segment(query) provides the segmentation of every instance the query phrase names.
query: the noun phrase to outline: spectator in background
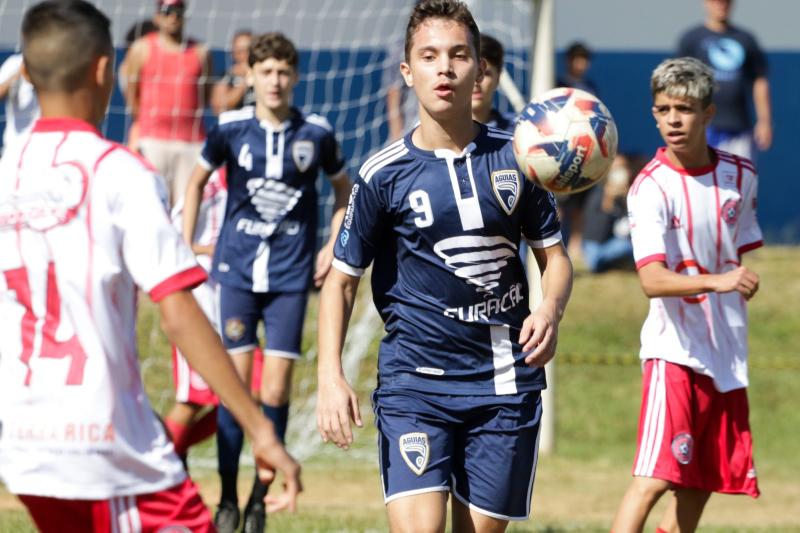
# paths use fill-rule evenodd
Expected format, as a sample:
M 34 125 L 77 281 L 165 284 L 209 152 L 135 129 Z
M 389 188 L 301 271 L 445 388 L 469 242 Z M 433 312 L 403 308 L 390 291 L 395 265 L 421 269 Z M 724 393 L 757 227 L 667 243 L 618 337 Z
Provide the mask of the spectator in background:
M 589 191 L 585 191 L 574 194 L 557 196 L 559 215 L 562 222 L 562 234 L 570 256 L 575 260 L 582 256 L 582 237 L 584 225 L 584 206 Z M 585 76 L 590 67 L 592 53 L 585 43 L 575 42 L 566 47 L 566 72 L 561 76 L 557 78 L 557 86 L 574 88 L 586 91 L 594 95 L 598 94 L 596 85 Z
M 248 61 L 250 45 L 253 33 L 249 30 L 239 30 L 234 34 L 231 46 L 232 65 L 225 75 L 214 85 L 211 96 L 211 105 L 213 112 L 217 115 L 226 110 L 237 109 L 247 105 L 251 105 L 255 103 L 252 87 L 248 85 L 246 78 L 249 66 Z
M 681 37 L 678 47 L 678 56 L 689 56 L 697 58 L 713 68 L 717 88 L 714 93 L 715 115 L 707 131 L 709 144 L 714 147 L 753 160 L 755 155 L 754 144 L 761 150 L 767 150 L 772 142 L 771 105 L 767 75 L 767 61 L 753 34 L 730 24 L 730 16 L 733 0 L 704 0 L 706 15 L 705 23 L 689 30 Z M 753 129 L 748 107 L 748 94 L 751 90 L 757 121 Z
M 561 75 L 557 80 L 556 85 L 560 87 L 570 87 L 583 90 L 595 95 L 598 94 L 597 88 L 593 81 L 587 78 L 586 74 L 590 67 L 592 54 L 589 48 L 583 42 L 574 42 L 567 47 L 565 54 L 566 58 L 566 72 Z
M 22 53 L 16 53 L 7 58 L 0 67 L 0 100 L 6 99 L 5 115 L 6 121 L 3 137 L 3 151 L 7 150 L 20 139 L 27 135 L 40 113 L 39 107 L 33 85 L 22 77 L 20 70 L 23 60 Z
M 630 227 L 627 217 L 627 209 L 626 198 L 631 179 L 634 174 L 631 161 L 625 155 L 617 154 L 607 177 L 601 184 L 589 190 L 584 208 L 584 230 L 582 242 L 583 259 L 590 272 L 597 273 L 616 267 L 632 266 L 633 250 L 630 235 Z
M 209 75 L 212 71 L 211 58 L 207 47 L 183 36 L 185 4 L 183 0 L 159 0 L 157 13 L 153 19 L 159 31 L 136 41 L 131 47 L 125 60 L 128 81 L 125 93 L 129 110 L 139 125 L 139 149 L 166 180 L 170 196 L 170 205 L 174 205 L 184 194 L 189 176 L 199 155 L 205 135 L 202 116 L 210 91 Z
M 159 30 L 151 19 L 143 19 L 133 24 L 128 30 L 125 35 L 126 49 L 126 57 L 127 52 L 135 41 L 142 37 Z M 132 117 L 128 131 L 126 144 L 131 150 L 139 152 L 139 133 L 138 122 Z M 128 85 L 127 63 L 124 59 L 120 63 L 118 69 L 118 82 L 121 94 L 127 99 L 126 93 Z
M 498 40 L 487 34 L 481 33 L 480 40 L 481 58 L 487 62 L 483 77 L 475 85 L 472 95 L 472 116 L 474 120 L 512 133 L 515 125 L 515 116 L 511 114 L 503 114 L 493 107 L 493 99 L 499 84 L 501 74 L 504 67 L 504 48 Z

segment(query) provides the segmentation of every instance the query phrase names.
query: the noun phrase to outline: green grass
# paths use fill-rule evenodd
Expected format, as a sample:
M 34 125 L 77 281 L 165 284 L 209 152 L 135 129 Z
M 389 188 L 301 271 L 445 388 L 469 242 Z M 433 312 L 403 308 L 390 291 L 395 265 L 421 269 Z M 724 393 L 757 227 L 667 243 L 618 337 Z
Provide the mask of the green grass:
M 630 474 L 640 399 L 639 330 L 648 308 L 634 273 L 613 273 L 597 276 L 579 273 L 568 310 L 560 329 L 559 358 L 556 368 L 557 446 L 555 455 L 540 458 L 533 503 L 533 520 L 513 525 L 508 531 L 607 531 Z M 800 342 L 800 279 L 796 275 L 800 261 L 800 248 L 775 248 L 756 251 L 745 262 L 761 275 L 761 291 L 750 303 L 751 384 L 749 392 L 756 459 L 763 496 L 755 501 L 744 497 L 714 496 L 699 529 L 708 532 L 747 531 L 800 531 L 800 518 L 795 510 L 800 496 L 800 460 L 796 436 L 800 421 L 797 346 Z M 382 329 L 376 328 L 369 355 L 362 361 L 357 386 L 367 427 L 357 433 L 355 449 L 349 454 L 324 446 L 304 463 L 305 491 L 298 514 L 270 517 L 272 531 L 383 531 L 387 529 L 376 465 L 369 393 L 375 382 L 375 351 Z M 166 343 L 158 329 L 153 306 L 142 305 L 139 340 L 150 367 L 145 373 L 148 392 L 161 412 L 168 407 L 172 393 Z M 0 531 L 31 531 L 26 515 L 0 496 Z M 295 378 L 296 405 L 314 392 L 314 359 L 299 362 Z M 214 471 L 196 469 L 195 473 L 208 504 L 214 502 L 219 492 Z M 315 302 L 312 298 L 303 348 L 313 348 Z M 371 305 L 364 282 L 359 306 Z M 210 456 L 213 446 L 207 443 L 197 454 Z M 243 475 L 242 494 L 246 489 L 248 475 Z M 651 520 L 646 530 L 655 530 L 655 520 Z

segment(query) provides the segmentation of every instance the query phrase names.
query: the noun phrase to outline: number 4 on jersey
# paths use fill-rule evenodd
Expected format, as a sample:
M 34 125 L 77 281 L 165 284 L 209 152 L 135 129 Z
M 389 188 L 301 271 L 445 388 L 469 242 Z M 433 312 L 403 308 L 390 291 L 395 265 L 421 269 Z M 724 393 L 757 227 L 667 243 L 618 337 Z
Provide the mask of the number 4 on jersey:
M 44 317 L 36 316 L 33 310 L 31 288 L 27 269 L 23 267 L 3 272 L 9 289 L 13 290 L 17 296 L 17 300 L 25 309 L 21 324 L 22 351 L 19 357 L 28 368 L 25 379 L 25 386 L 30 385 L 31 375 L 30 361 L 37 345 L 37 336 L 41 337 L 38 354 L 39 358 L 61 359 L 67 357 L 71 359 L 67 375 L 66 385 L 81 385 L 83 380 L 86 355 L 74 332 L 67 341 L 56 340 L 56 332 L 61 321 L 61 299 L 56 280 L 54 263 L 49 263 L 47 272 L 46 295 L 46 311 Z

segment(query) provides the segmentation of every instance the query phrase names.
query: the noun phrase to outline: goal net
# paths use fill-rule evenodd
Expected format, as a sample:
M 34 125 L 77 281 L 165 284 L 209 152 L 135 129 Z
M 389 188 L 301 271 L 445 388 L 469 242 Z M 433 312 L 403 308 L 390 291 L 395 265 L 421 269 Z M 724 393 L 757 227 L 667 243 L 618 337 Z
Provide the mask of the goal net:
M 332 124 L 346 159 L 350 176 L 356 176 L 359 165 L 388 142 L 386 97 L 391 81 L 399 79 L 398 49 L 402 49 L 405 27 L 414 0 L 187 0 L 185 35 L 211 46 L 215 76 L 221 76 L 229 68 L 231 40 L 236 32 L 245 28 L 257 33 L 280 30 L 294 42 L 300 53 L 300 81 L 294 93 L 294 104 L 304 112 L 321 114 Z M 497 38 L 506 47 L 505 66 L 514 87 L 523 95 L 530 94 L 530 54 L 533 38 L 533 0 L 467 0 L 481 30 Z M 316 298 L 311 298 L 304 336 L 305 356 L 296 368 L 287 441 L 292 452 L 302 459 L 329 453 L 316 434 L 315 408 L 316 388 Z M 345 371 L 361 396 L 365 419 L 369 421 L 369 392 L 375 383 L 375 356 L 383 328 L 372 306 L 368 283 L 362 283 L 344 354 Z M 155 408 L 164 414 L 173 401 L 169 351 L 151 307 L 143 304 L 139 335 L 144 379 Z M 124 54 L 126 32 L 135 22 L 153 18 L 156 0 L 94 0 L 110 19 L 119 61 Z M 35 2 L 31 0 L 0 1 L 0 61 L 15 51 L 22 14 Z M 131 121 L 120 93 L 116 89 L 102 131 L 113 140 L 124 141 Z M 192 466 L 215 466 L 213 444 L 193 450 Z M 320 221 L 329 221 L 332 201 L 324 179 L 320 179 Z M 362 438 L 353 453 L 372 456 L 375 452 L 372 440 Z M 496 105 L 501 112 L 514 111 L 508 98 L 499 93 Z M 319 232 L 320 242 L 327 237 L 328 227 L 322 223 Z M 204 119 L 210 125 L 215 117 L 207 109 Z

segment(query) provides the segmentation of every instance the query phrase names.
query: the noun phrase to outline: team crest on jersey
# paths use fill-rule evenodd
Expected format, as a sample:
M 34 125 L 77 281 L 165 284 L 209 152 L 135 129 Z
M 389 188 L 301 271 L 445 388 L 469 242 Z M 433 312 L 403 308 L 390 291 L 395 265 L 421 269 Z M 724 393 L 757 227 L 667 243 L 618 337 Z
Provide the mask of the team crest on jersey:
M 738 218 L 740 202 L 736 199 L 728 199 L 722 206 L 720 210 L 720 216 L 729 226 L 733 226 L 736 222 Z
M 519 175 L 516 170 L 502 170 L 491 173 L 491 182 L 493 190 L 502 208 L 508 215 L 512 214 L 518 202 L 521 185 Z
M 292 157 L 299 171 L 304 172 L 309 169 L 313 161 L 315 150 L 313 141 L 295 141 L 292 145 Z
M 692 459 L 693 447 L 693 437 L 687 433 L 680 433 L 674 437 L 671 444 L 671 450 L 673 455 L 678 462 L 685 465 L 690 463 Z
M 410 469 L 418 476 L 424 472 L 428 464 L 430 458 L 428 437 L 426 433 L 420 432 L 402 434 L 399 439 L 400 452 L 404 460 Z
M 226 320 L 224 327 L 224 332 L 226 337 L 232 341 L 236 342 L 242 338 L 246 332 L 246 328 L 244 324 L 241 319 L 237 317 L 233 317 Z

